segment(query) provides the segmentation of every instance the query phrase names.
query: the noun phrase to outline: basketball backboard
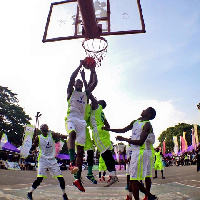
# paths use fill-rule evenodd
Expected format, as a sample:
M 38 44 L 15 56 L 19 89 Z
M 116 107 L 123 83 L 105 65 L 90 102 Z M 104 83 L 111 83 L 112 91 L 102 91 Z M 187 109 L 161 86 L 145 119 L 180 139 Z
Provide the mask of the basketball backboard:
M 100 30 L 100 36 L 117 35 L 127 34 L 146 33 L 145 28 L 140 1 L 141 0 L 92 0 L 93 2 L 94 8 L 97 24 Z M 51 4 L 43 38 L 43 42 L 49 42 L 63 40 L 75 39 L 82 38 L 86 38 L 85 33 L 82 16 L 79 8 L 80 6 L 76 0 L 67 0 L 69 1 L 56 2 Z M 85 11 L 87 13 L 91 11 L 89 9 Z

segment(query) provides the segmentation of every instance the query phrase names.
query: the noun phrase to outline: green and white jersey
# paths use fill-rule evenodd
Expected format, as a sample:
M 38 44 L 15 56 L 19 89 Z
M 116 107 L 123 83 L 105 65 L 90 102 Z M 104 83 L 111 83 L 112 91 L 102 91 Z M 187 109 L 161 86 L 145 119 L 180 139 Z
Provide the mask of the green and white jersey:
M 39 160 L 42 158 L 48 159 L 52 159 L 55 158 L 55 141 L 53 140 L 51 132 L 48 132 L 47 138 L 42 135 L 37 136 L 39 137 L 39 154 L 38 159 L 39 157 L 38 161 Z
M 147 122 L 149 121 L 144 121 L 138 120 L 134 122 L 132 129 L 132 134 L 131 139 L 134 140 L 140 140 L 140 136 L 143 130 L 143 126 L 144 126 L 146 122 Z M 145 149 L 145 142 L 142 146 L 136 145 L 131 144 L 131 146 L 132 150 L 136 150 Z
M 98 108 L 96 110 L 92 110 L 91 113 L 91 115 L 90 120 L 92 129 L 94 129 L 94 127 L 100 126 L 104 126 L 105 115 L 104 114 L 103 109 L 101 105 L 98 105 Z
M 91 110 L 91 105 L 89 104 L 87 104 L 85 108 L 85 118 L 84 118 L 87 124 L 87 127 L 90 126 L 90 122 Z
M 68 105 L 67 116 L 68 120 L 70 117 L 75 117 L 80 119 L 84 119 L 85 115 L 85 108 L 87 104 L 87 97 L 85 92 L 79 92 L 74 90 L 72 93 L 72 94 L 69 100 L 68 101 Z

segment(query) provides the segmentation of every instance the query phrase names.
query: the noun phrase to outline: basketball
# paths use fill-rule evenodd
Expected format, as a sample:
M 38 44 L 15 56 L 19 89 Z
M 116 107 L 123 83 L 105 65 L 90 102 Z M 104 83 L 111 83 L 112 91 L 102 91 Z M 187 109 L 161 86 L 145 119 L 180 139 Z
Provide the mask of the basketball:
M 96 67 L 96 63 L 94 59 L 91 57 L 86 57 L 83 61 L 83 66 L 87 69 L 95 68 Z

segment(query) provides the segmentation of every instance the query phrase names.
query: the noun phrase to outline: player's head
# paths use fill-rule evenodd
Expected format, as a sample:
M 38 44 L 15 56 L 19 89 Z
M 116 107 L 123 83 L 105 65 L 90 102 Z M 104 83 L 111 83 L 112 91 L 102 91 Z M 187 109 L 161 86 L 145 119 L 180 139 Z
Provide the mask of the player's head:
M 159 148 L 157 146 L 156 151 L 157 152 L 159 152 Z
M 147 118 L 149 120 L 153 120 L 155 118 L 156 114 L 156 112 L 154 108 L 150 107 L 146 108 L 148 109 L 142 111 L 141 116 Z
M 46 124 L 42 124 L 40 127 L 40 129 L 42 132 L 43 133 L 47 133 L 48 131 L 48 125 Z
M 99 104 L 101 105 L 103 109 L 105 108 L 107 104 L 106 103 L 104 100 L 99 100 L 98 103 Z
M 75 90 L 78 91 L 82 91 L 83 85 L 83 84 L 82 80 L 78 79 L 75 81 L 75 85 L 73 86 L 75 86 Z

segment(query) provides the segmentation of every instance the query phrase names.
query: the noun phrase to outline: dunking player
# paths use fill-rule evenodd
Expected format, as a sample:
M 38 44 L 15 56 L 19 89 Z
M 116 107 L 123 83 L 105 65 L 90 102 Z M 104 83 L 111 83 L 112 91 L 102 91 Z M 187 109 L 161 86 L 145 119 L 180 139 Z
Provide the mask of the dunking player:
M 89 85 L 88 86 L 85 90 L 85 92 L 82 92 L 83 84 L 82 80 L 79 79 L 75 80 L 83 64 L 83 61 L 80 61 L 80 65 L 78 67 L 72 74 L 68 85 L 67 94 L 68 108 L 66 122 L 66 129 L 69 135 L 68 144 L 69 153 L 70 157 L 70 170 L 72 174 L 76 174 L 76 178 L 77 178 L 73 183 L 80 191 L 85 192 L 85 190 L 81 182 L 81 176 L 83 160 L 84 149 L 85 141 L 85 133 L 86 123 L 84 118 L 85 116 L 85 107 L 87 103 L 87 99 L 89 94 L 93 91 L 97 84 L 97 76 L 95 70 L 95 68 L 90 68 L 91 73 L 90 77 L 92 78 Z M 76 142 L 77 153 L 76 164 L 75 161 L 75 144 Z
M 64 200 L 68 200 L 68 198 L 65 191 L 65 182 L 59 166 L 58 167 L 57 161 L 55 158 L 55 138 L 67 139 L 67 136 L 57 134 L 52 132 L 48 132 L 48 127 L 46 124 L 42 124 L 40 128 L 42 132 L 42 134 L 37 136 L 34 138 L 34 142 L 32 146 L 31 151 L 35 150 L 37 146 L 39 146 L 39 150 L 38 165 L 38 173 L 37 178 L 33 183 L 31 190 L 28 192 L 27 197 L 29 200 L 33 200 L 32 195 L 33 191 L 39 186 L 43 179 L 47 177 L 47 169 L 48 169 L 53 177 L 58 179 L 60 184 L 60 186 L 63 192 L 63 198 Z
M 151 107 L 149 107 L 141 113 L 141 117 L 137 120 L 132 121 L 129 125 L 124 128 L 120 129 L 106 129 L 117 133 L 124 133 L 130 130 L 132 130 L 132 134 L 131 139 L 125 138 L 121 136 L 117 136 L 116 139 L 120 141 L 125 141 L 129 143 L 131 145 L 132 151 L 131 159 L 130 164 L 130 186 L 129 186 L 132 190 L 133 195 L 135 199 L 135 200 L 139 200 L 139 190 L 144 193 L 148 196 L 148 200 L 156 200 L 157 198 L 156 196 L 151 194 L 139 181 L 145 179 L 146 175 L 146 166 L 143 165 L 143 161 L 145 144 L 144 144 L 147 137 L 150 132 L 151 134 L 152 127 L 150 122 L 148 121 L 154 119 L 156 115 L 156 110 Z M 131 200 L 132 196 L 127 195 L 127 199 L 125 200 Z
M 94 142 L 101 155 L 105 162 L 107 169 L 109 172 L 109 179 L 105 186 L 106 187 L 108 187 L 114 183 L 118 181 L 118 179 L 116 175 L 115 162 L 110 149 L 112 148 L 112 145 L 110 139 L 110 135 L 108 131 L 102 129 L 104 128 L 108 128 L 110 127 L 105 117 L 103 110 L 106 106 L 106 102 L 103 100 L 101 100 L 97 101 L 93 95 L 90 95 L 90 99 L 92 103 L 91 122 L 92 134 Z

